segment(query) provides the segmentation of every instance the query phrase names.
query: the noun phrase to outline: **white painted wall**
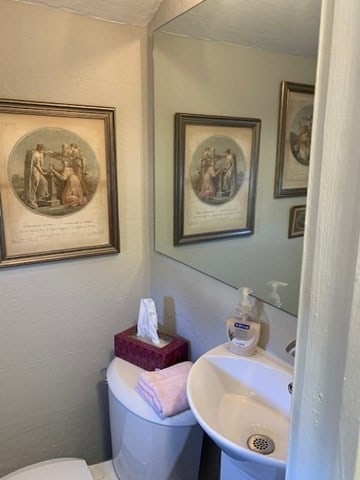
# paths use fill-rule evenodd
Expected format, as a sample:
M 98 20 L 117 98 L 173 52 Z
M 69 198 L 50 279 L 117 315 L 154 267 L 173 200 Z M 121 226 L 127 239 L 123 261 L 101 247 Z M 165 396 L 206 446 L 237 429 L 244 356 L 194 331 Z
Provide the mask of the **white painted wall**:
M 0 270 L 0 476 L 26 464 L 57 456 L 81 456 L 94 463 L 110 455 L 106 398 L 100 370 L 107 365 L 112 354 L 113 334 L 136 322 L 140 297 L 148 295 L 148 239 L 150 235 L 148 207 L 148 166 L 146 130 L 146 29 L 103 22 L 42 7 L 36 7 L 6 0 L 0 0 L 0 97 L 116 107 L 117 134 L 118 184 L 121 236 L 121 254 L 115 255 Z

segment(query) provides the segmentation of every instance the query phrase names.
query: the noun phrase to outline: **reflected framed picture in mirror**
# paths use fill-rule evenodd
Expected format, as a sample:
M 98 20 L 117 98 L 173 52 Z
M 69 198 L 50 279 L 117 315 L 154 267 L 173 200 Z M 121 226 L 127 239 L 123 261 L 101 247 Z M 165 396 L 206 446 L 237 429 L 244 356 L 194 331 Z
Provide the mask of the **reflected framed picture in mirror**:
M 282 80 L 281 84 L 278 129 L 277 151 L 275 181 L 274 194 L 274 198 L 294 196 L 303 196 L 307 194 L 308 175 L 309 169 L 313 112 L 314 96 L 314 86 L 305 84 L 294 83 Z
M 260 119 L 175 113 L 175 157 L 174 202 L 174 245 L 238 236 L 248 236 L 254 233 L 255 195 L 261 123 Z
M 290 209 L 289 224 L 288 238 L 300 237 L 304 236 L 305 221 L 305 217 L 306 205 L 297 205 L 299 206 L 294 206 Z

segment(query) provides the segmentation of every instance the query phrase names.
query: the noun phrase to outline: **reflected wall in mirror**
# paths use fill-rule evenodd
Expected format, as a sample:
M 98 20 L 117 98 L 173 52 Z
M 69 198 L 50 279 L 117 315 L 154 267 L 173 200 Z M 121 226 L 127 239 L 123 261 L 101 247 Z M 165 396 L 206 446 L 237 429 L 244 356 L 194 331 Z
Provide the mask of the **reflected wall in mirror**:
M 315 80 L 319 1 L 302 7 L 310 17 L 300 26 L 295 14 L 303 15 L 304 11 L 292 12 L 293 27 L 289 25 L 291 15 L 287 6 L 285 24 L 288 30 L 289 40 L 275 23 L 281 11 L 266 12 L 268 2 L 234 2 L 219 0 L 206 0 L 198 6 L 163 27 L 154 34 L 155 189 L 155 247 L 157 251 L 234 287 L 247 286 L 253 290 L 253 296 L 271 304 L 272 290 L 267 282 L 274 281 L 288 284 L 277 289 L 281 300 L 277 306 L 290 313 L 297 315 L 303 241 L 302 237 L 289 240 L 288 235 L 290 209 L 300 203 L 306 205 L 306 197 L 294 197 L 275 199 L 273 195 L 275 174 L 280 88 L 282 80 L 313 85 Z M 255 228 L 252 237 L 217 240 L 195 244 L 173 246 L 174 222 L 174 116 L 177 111 L 195 114 L 258 118 L 262 121 L 255 208 Z M 255 12 L 256 23 L 251 25 L 254 3 L 265 8 L 260 18 L 260 11 Z M 269 40 L 266 26 L 270 18 L 272 23 L 273 39 Z M 241 45 L 237 44 L 233 35 L 238 32 L 242 33 Z M 316 38 L 313 46 L 307 44 L 310 38 Z M 284 0 L 278 0 L 279 8 L 284 6 Z M 298 41 L 296 45 L 290 45 L 290 39 Z M 301 41 L 307 46 L 300 51 Z M 237 24 L 236 28 L 231 25 L 232 19 Z M 266 43 L 259 44 L 259 38 Z

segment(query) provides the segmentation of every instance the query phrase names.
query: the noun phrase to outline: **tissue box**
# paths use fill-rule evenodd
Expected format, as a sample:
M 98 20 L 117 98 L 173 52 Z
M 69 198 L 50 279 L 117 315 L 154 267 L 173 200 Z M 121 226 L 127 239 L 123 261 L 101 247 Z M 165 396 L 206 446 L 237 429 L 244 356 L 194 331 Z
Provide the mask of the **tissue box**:
M 148 371 L 152 371 L 156 369 L 162 369 L 177 363 L 188 360 L 188 344 L 186 340 L 180 337 L 174 337 L 161 332 L 158 333 L 160 338 L 169 342 L 168 344 L 162 347 L 158 347 L 144 341 L 136 337 L 137 327 L 135 326 L 114 335 L 114 350 L 115 356 L 119 357 Z

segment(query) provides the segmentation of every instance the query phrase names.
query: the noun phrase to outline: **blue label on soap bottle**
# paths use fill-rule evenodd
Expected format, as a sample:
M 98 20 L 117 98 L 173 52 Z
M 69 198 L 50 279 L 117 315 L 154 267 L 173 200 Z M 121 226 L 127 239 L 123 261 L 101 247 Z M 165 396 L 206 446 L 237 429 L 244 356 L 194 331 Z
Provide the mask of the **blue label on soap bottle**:
M 250 325 L 245 324 L 237 322 L 234 325 L 235 327 L 246 330 L 249 330 L 250 326 Z

